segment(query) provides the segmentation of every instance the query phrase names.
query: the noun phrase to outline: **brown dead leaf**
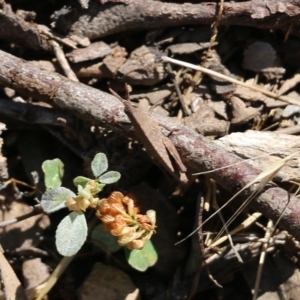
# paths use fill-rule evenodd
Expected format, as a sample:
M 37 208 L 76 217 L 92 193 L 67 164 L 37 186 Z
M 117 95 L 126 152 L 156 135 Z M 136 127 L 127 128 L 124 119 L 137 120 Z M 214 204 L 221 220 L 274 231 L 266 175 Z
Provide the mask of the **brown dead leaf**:
M 202 50 L 207 49 L 210 45 L 209 41 L 204 43 L 188 43 L 174 44 L 168 47 L 167 49 L 171 51 L 172 54 L 189 54 Z M 215 46 L 217 43 L 212 44 Z
M 151 86 L 156 84 L 166 78 L 168 74 L 165 69 L 163 62 L 156 62 L 156 56 L 155 51 L 151 48 L 143 46 L 133 51 L 127 61 L 119 69 L 119 71 L 123 76 L 122 80 L 129 84 L 136 85 L 140 84 L 141 85 Z
M 231 123 L 235 125 L 242 124 L 246 123 L 258 115 L 262 108 L 263 107 L 258 108 L 250 107 L 252 106 L 247 106 L 240 98 L 233 96 L 230 100 L 232 110 L 232 114 L 233 118 L 232 117 Z
M 133 94 L 130 95 L 130 99 L 133 100 L 137 100 L 143 98 L 147 98 L 152 105 L 153 105 L 165 99 L 171 95 L 173 89 L 169 88 L 165 87 L 167 88 L 164 88 L 152 91 L 147 93 Z
M 135 106 L 128 100 L 123 102 L 125 107 L 125 112 L 128 116 L 135 130 L 137 136 L 143 144 L 150 156 L 152 156 L 157 164 L 164 168 L 167 171 L 175 178 L 181 182 L 185 184 L 188 180 L 185 173 L 187 168 L 182 168 L 183 164 L 179 155 L 175 147 L 172 142 L 167 142 L 168 138 L 162 132 L 160 128 L 158 123 L 153 119 L 144 111 L 140 108 Z M 167 143 L 168 147 L 165 147 Z M 177 155 L 173 154 L 177 153 Z M 174 162 L 176 163 L 174 166 Z
M 273 107 L 279 107 L 288 105 L 286 103 L 286 102 L 269 97 L 257 91 L 252 90 L 241 86 L 237 86 L 234 92 L 234 95 L 238 97 L 247 101 L 259 101 L 263 102 L 266 106 L 270 108 Z
M 103 66 L 111 73 L 110 76 L 114 76 L 116 75 L 118 70 L 125 62 L 128 54 L 124 48 L 117 45 L 117 46 L 112 49 L 112 53 L 106 56 L 103 60 Z
M 278 94 L 281 95 L 282 95 L 293 88 L 298 84 L 299 84 L 300 80 L 300 75 L 297 71 L 297 73 L 295 73 L 293 77 L 284 81 L 284 82 L 278 91 Z
M 206 136 L 223 136 L 227 134 L 229 127 L 229 122 L 222 120 L 220 120 L 215 117 L 215 113 L 211 107 L 207 103 L 202 103 L 196 112 L 189 116 L 184 119 L 184 122 L 186 126 Z
M 112 52 L 112 50 L 110 46 L 105 43 L 101 41 L 90 44 L 88 47 L 74 50 L 66 55 L 66 57 L 68 57 L 71 62 L 76 63 L 86 61 L 93 60 L 104 57 Z
M 206 68 L 208 68 L 214 71 L 228 76 L 233 77 L 233 76 L 227 68 L 223 65 L 220 57 L 216 51 L 211 51 L 210 53 L 210 57 L 207 59 L 206 64 Z M 228 81 L 222 80 L 213 76 L 210 77 L 213 79 L 214 88 L 217 94 L 225 94 L 230 93 L 234 91 L 236 86 Z

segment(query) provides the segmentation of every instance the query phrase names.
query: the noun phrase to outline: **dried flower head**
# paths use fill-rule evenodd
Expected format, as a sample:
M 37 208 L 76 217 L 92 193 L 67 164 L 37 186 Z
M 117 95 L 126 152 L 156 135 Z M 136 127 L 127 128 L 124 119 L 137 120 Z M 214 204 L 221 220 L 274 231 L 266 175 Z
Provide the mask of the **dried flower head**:
M 105 224 L 105 229 L 109 231 L 112 235 L 117 236 L 119 245 L 128 247 L 130 249 L 141 249 L 151 237 L 155 230 L 155 221 L 156 223 L 155 211 L 151 210 L 147 211 L 146 215 L 138 214 L 139 210 L 137 206 L 136 206 L 132 197 L 126 196 L 119 192 L 112 192 L 108 198 L 100 200 L 99 206 L 95 215 Z

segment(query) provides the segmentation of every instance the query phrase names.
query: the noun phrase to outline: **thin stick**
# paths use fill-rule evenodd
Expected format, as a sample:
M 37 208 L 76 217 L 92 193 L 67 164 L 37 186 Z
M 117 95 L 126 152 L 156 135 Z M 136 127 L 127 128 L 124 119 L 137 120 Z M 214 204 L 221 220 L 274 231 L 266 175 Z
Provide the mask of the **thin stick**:
M 220 1 L 220 2 L 216 20 L 213 24 L 212 27 L 212 35 L 210 39 L 209 46 L 203 58 L 202 59 L 203 63 L 201 64 L 205 67 L 207 67 L 207 58 L 211 56 L 212 48 L 215 44 L 218 32 L 218 26 L 220 22 L 222 16 L 224 4 L 223 0 Z M 203 77 L 203 73 L 201 71 L 197 71 L 194 75 L 191 83 L 184 95 L 184 97 L 188 97 L 194 89 L 196 85 L 201 83 Z
M 262 216 L 262 214 L 257 212 L 255 212 L 235 228 L 228 233 L 231 235 L 233 235 L 242 230 L 248 227 L 255 222 L 258 218 Z M 224 236 L 222 237 L 209 246 L 209 248 L 212 248 L 217 246 L 222 243 L 228 239 L 228 236 Z
M 56 57 L 66 76 L 67 77 L 71 80 L 78 82 L 80 82 L 79 81 L 77 77 L 71 68 L 67 60 L 63 51 L 60 46 L 56 41 L 52 40 L 50 42 L 53 48 L 53 50 L 55 53 Z
M 41 204 L 38 204 L 31 208 L 34 209 L 30 212 L 26 214 L 16 218 L 14 218 L 0 222 L 0 228 L 7 227 L 5 226 L 10 225 L 21 221 L 29 218 L 33 216 L 35 216 L 39 214 L 43 214 L 43 211 L 40 205 Z
M 225 228 L 226 234 L 226 238 L 228 238 L 230 245 L 235 254 L 237 258 L 240 263 L 243 263 L 243 261 L 241 257 L 235 247 L 232 240 L 231 234 L 228 229 L 228 227 L 223 216 L 219 206 L 216 199 L 216 182 L 212 179 L 210 180 L 213 190 L 213 194 L 212 205 L 215 210 L 218 211 L 218 215 L 223 225 L 223 228 Z M 211 245 L 210 248 L 212 248 Z
M 175 75 L 172 69 L 172 68 L 171 64 L 167 64 L 167 69 L 171 77 L 171 79 L 173 82 L 174 86 L 176 90 L 176 92 L 180 102 L 184 116 L 186 116 L 190 115 L 190 113 L 187 107 L 181 92 Z
M 280 96 L 277 94 L 256 86 L 249 85 L 245 83 L 228 76 L 224 75 L 212 70 L 199 66 L 189 63 L 174 59 L 170 58 L 166 56 L 162 56 L 161 58 L 163 61 L 172 63 L 185 67 L 200 71 L 206 74 L 217 78 L 223 80 L 254 90 L 262 93 L 263 94 L 273 98 L 276 99 L 283 101 L 290 104 L 300 105 L 300 101 L 284 96 Z
M 202 257 L 202 262 L 194 276 L 192 284 L 187 300 L 191 300 L 195 294 L 196 292 L 202 267 L 205 266 L 207 271 L 208 276 L 216 286 L 222 288 L 222 287 L 213 277 L 211 273 L 208 265 L 206 262 L 205 257 L 205 253 L 204 242 L 202 226 L 198 226 L 198 235 L 200 250 Z M 202 224 L 203 220 L 203 219 L 204 197 L 200 193 L 198 197 L 199 208 L 198 217 L 198 224 Z
M 298 154 L 298 152 L 295 152 L 283 159 L 277 163 L 273 164 L 270 168 L 267 169 L 262 172 L 245 186 L 240 190 L 219 209 L 221 210 L 231 203 L 236 197 L 242 193 L 242 191 L 246 189 L 252 185 L 256 183 L 258 183 L 256 188 L 255 189 L 244 202 L 240 207 L 238 210 L 239 213 L 245 206 L 245 202 L 247 204 L 249 203 L 251 199 L 255 198 L 266 185 L 280 170 L 285 164 L 288 161 Z M 176 243 L 175 245 L 176 245 L 184 241 L 191 236 L 197 232 L 198 228 L 194 229 L 191 233 L 181 240 Z M 202 223 L 203 224 L 199 226 L 202 226 L 209 220 L 215 216 L 218 212 L 219 211 L 216 211 Z M 232 221 L 232 216 L 229 221 L 228 222 Z M 219 234 L 223 232 L 222 229 Z M 236 216 L 236 213 L 233 215 Z
M 257 299 L 261 277 L 264 264 L 266 255 L 266 252 L 269 245 L 269 241 L 265 243 L 264 243 L 262 247 L 262 250 L 259 261 L 259 267 L 257 273 L 255 284 L 253 298 L 251 299 L 255 300 Z M 271 235 L 271 232 L 273 232 L 272 228 L 273 226 L 273 221 L 271 220 L 269 220 L 267 226 L 267 228 L 265 236 L 266 239 L 269 239 Z

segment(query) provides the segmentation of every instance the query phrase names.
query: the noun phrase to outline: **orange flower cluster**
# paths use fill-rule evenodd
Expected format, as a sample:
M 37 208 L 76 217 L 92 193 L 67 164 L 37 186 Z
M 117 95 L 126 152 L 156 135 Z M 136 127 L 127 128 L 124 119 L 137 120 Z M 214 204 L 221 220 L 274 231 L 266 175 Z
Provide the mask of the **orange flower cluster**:
M 97 210 L 96 215 L 104 224 L 106 229 L 113 235 L 118 237 L 118 242 L 120 246 L 125 246 L 131 249 L 141 249 L 151 237 L 155 230 L 156 215 L 154 210 L 147 211 L 145 215 L 138 214 L 139 210 L 137 206 L 135 206 L 134 200 L 128 196 L 124 196 L 121 192 L 112 192 L 108 198 L 100 200 L 100 203 Z

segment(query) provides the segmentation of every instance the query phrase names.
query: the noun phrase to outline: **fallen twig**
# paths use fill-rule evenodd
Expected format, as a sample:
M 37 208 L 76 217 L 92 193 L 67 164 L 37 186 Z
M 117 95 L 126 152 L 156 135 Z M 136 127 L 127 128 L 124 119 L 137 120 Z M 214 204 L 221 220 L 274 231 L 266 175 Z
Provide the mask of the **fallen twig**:
M 296 100 L 286 96 L 282 96 L 275 93 L 259 87 L 258 86 L 250 85 L 241 81 L 240 81 L 228 76 L 206 68 L 182 61 L 170 58 L 166 56 L 162 56 L 162 60 L 166 62 L 172 63 L 185 67 L 200 71 L 210 76 L 214 77 L 245 87 L 255 91 L 261 92 L 263 94 L 268 96 L 285 102 L 291 104 L 299 105 L 300 104 L 299 100 Z
M 92 40 L 120 32 L 127 32 L 131 30 L 143 30 L 176 26 L 198 24 L 207 24 L 211 25 L 216 19 L 217 3 L 207 2 L 196 4 L 185 3 L 181 4 L 171 3 L 164 3 L 159 1 L 145 0 L 135 0 L 124 3 L 107 3 L 103 5 L 96 1 L 92 1 L 87 10 L 75 11 L 66 15 L 60 14 L 57 21 L 57 28 L 63 32 L 83 37 L 87 37 Z M 292 22 L 299 25 L 300 4 L 300 0 L 281 1 L 279 6 L 276 0 L 263 1 L 259 0 L 253 0 L 251 1 L 235 2 L 225 1 L 221 20 L 218 25 L 240 25 L 249 26 L 266 29 L 273 29 L 287 30 Z
M 71 68 L 68 61 L 67 60 L 63 51 L 60 46 L 56 41 L 52 40 L 50 42 L 53 47 L 53 50 L 60 65 L 64 72 L 66 76 L 67 77 L 72 80 L 75 81 L 79 82 L 78 78 L 77 77 Z

